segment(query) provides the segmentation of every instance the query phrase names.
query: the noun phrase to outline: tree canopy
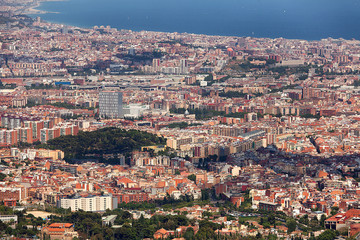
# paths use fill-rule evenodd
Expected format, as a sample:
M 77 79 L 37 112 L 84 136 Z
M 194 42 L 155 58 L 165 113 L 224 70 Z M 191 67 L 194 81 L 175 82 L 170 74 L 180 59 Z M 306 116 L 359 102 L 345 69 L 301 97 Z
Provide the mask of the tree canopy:
M 82 159 L 90 157 L 95 158 L 98 156 L 100 157 L 104 154 L 119 154 L 128 153 L 134 150 L 137 150 L 144 146 L 158 145 L 162 145 L 166 143 L 165 138 L 156 136 L 156 135 L 142 131 L 134 130 L 125 130 L 117 128 L 104 128 L 91 132 L 79 132 L 79 134 L 75 136 L 71 135 L 63 136 L 48 141 L 46 145 L 40 144 L 36 147 L 43 147 L 51 149 L 59 149 L 65 152 L 65 160 L 76 159 Z

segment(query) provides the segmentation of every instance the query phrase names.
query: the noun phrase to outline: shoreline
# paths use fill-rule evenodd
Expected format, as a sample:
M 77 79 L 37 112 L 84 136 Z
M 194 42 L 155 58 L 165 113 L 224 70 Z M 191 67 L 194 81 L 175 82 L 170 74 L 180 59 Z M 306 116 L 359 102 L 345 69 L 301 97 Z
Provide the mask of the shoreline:
M 43 2 L 56 2 L 67 1 L 65 0 L 37 0 L 39 1 L 35 1 L 31 6 L 25 8 L 21 13 L 27 15 L 32 15 L 45 14 L 50 13 L 59 14 L 59 12 L 53 12 L 42 10 L 36 9 L 40 7 Z
M 215 34 L 188 32 L 178 32 L 181 33 L 185 33 L 199 35 L 213 36 L 226 37 L 236 37 L 243 38 L 247 37 L 254 38 L 275 39 L 282 38 L 289 40 L 302 40 L 311 42 L 316 41 L 320 41 L 324 39 L 330 38 L 334 39 L 355 40 L 360 40 L 354 37 L 350 38 L 338 37 L 334 37 L 330 36 L 326 37 L 313 39 L 301 38 L 291 38 L 279 36 L 275 37 L 261 36 L 256 37 L 248 35 L 223 35 Z M 70 0 L 36 0 L 30 5 L 25 7 L 17 12 L 17 14 L 22 14 L 27 15 L 32 18 L 35 17 L 30 15 L 54 14 L 60 14 L 60 12 L 54 12 L 43 10 L 38 9 L 43 2 L 65 2 Z M 81 26 L 65 23 L 56 22 L 48 21 L 50 23 L 65 25 L 76 28 L 85 29 L 91 29 L 97 25 L 89 26 Z M 125 30 L 129 30 L 137 32 L 146 31 L 152 32 L 173 33 L 177 31 L 170 31 L 149 30 L 145 29 L 139 30 L 127 29 L 122 29 Z M 111 27 L 118 30 L 123 30 L 115 27 Z

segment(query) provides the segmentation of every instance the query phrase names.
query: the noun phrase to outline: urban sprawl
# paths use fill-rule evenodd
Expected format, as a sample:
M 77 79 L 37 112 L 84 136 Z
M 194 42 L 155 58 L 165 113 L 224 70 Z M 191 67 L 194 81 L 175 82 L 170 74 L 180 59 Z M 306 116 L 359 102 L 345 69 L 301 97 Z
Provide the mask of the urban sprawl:
M 45 22 L 39 17 L 32 19 L 20 13 L 34 5 L 33 1 L 18 3 L 4 1 L 1 6 L 0 29 L 0 239 L 283 239 L 360 239 L 360 78 L 360 40 L 328 39 L 316 41 L 243 37 L 209 36 L 196 34 L 122 30 L 101 26 L 87 29 Z

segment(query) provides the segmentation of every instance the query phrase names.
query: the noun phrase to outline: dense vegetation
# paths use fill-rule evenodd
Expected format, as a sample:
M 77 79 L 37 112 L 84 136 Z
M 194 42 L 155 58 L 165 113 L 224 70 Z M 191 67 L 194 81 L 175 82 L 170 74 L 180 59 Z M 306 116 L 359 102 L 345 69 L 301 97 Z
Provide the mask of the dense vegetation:
M 91 239 L 123 239 L 135 239 L 152 238 L 154 233 L 159 229 L 163 228 L 169 230 L 174 230 L 178 227 L 198 224 L 199 230 L 196 234 L 192 231 L 188 229 L 183 237 L 187 240 L 208 239 L 277 239 L 276 235 L 263 236 L 259 234 L 254 237 L 242 237 L 238 235 L 233 235 L 225 238 L 215 234 L 215 230 L 226 227 L 222 224 L 211 223 L 210 219 L 216 216 L 226 216 L 228 220 L 235 220 L 251 229 L 257 229 L 247 220 L 255 220 L 268 229 L 281 225 L 288 227 L 288 234 L 298 229 L 302 230 L 306 235 L 318 230 L 324 229 L 324 215 L 319 222 L 316 217 L 310 220 L 306 215 L 299 219 L 290 218 L 281 212 L 256 211 L 250 208 L 251 202 L 248 191 L 245 192 L 245 202 L 238 208 L 227 201 L 223 202 L 219 202 L 212 190 L 206 189 L 202 191 L 201 200 L 195 200 L 188 196 L 183 196 L 179 201 L 168 195 L 162 200 L 157 200 L 153 202 L 133 202 L 119 204 L 121 209 L 107 210 L 104 215 L 117 215 L 114 225 L 122 226 L 118 228 L 111 228 L 111 226 L 101 226 L 101 215 L 97 213 L 90 213 L 81 211 L 75 212 L 66 211 L 65 209 L 56 209 L 61 211 L 57 211 L 58 216 L 52 216 L 50 222 L 67 222 L 75 224 L 75 230 L 80 233 L 80 238 L 91 237 Z M 213 205 L 220 208 L 218 213 L 204 212 L 202 215 L 204 219 L 198 221 L 186 217 L 187 212 L 182 212 L 176 211 L 176 209 L 198 205 L 210 204 L 210 199 L 217 202 Z M 141 210 L 147 213 L 153 213 L 155 208 L 160 208 L 166 210 L 174 209 L 179 215 L 155 215 L 147 219 L 142 216 L 138 219 L 133 219 L 131 214 L 126 210 Z M 341 233 L 328 230 L 318 237 L 311 236 L 310 240 L 331 240 Z M 248 217 L 244 216 L 235 217 L 230 213 L 234 211 L 239 212 L 252 212 L 256 214 Z
M 311 114 L 304 114 L 300 115 L 300 117 L 305 118 L 313 118 L 320 119 L 321 116 L 318 114 L 315 115 Z
M 16 84 L 6 84 L 4 85 L 0 80 L 0 89 L 15 89 L 17 87 Z
M 194 182 L 195 184 L 196 182 L 196 175 L 194 174 L 192 174 L 188 176 L 188 179 Z
M 180 122 L 178 123 L 172 123 L 167 126 L 169 128 L 179 128 L 181 129 L 186 128 L 192 126 L 197 126 L 202 125 L 198 123 L 190 124 L 189 124 L 185 122 Z
M 159 215 L 155 215 L 148 219 L 147 219 L 142 216 L 138 219 L 133 219 L 131 214 L 129 212 L 119 209 L 114 209 L 116 210 L 106 212 L 105 215 L 118 215 L 114 224 L 122 227 L 118 228 L 111 228 L 111 226 L 102 226 L 101 217 L 100 213 L 93 213 L 81 211 L 74 212 L 64 216 L 56 216 L 52 215 L 50 222 L 67 222 L 75 224 L 75 230 L 80 233 L 80 239 L 84 239 L 88 237 L 92 239 L 137 239 L 152 238 L 154 234 L 158 229 L 163 228 L 170 230 L 174 230 L 179 226 L 195 225 L 195 220 L 191 220 L 183 215 L 172 216 L 172 215 L 163 216 Z M 200 230 L 196 235 L 193 233 L 187 233 L 188 237 L 185 239 L 215 239 L 216 237 L 214 230 L 219 229 L 221 225 L 206 221 L 200 221 L 199 224 Z M 204 237 L 208 235 L 212 237 Z
M 237 91 L 230 91 L 226 92 L 220 92 L 219 95 L 220 97 L 233 98 L 245 98 L 248 94 L 249 96 L 249 94 Z
M 29 215 L 25 216 L 26 211 L 15 211 L 9 207 L 4 206 L 0 204 L 0 215 L 17 215 L 18 219 L 18 223 L 16 225 L 12 225 L 15 224 L 13 222 L 7 223 L 0 221 L 0 237 L 4 234 L 11 235 L 13 235 L 17 237 L 32 237 L 40 232 L 36 228 L 42 226 L 45 222 L 42 218 L 38 217 L 39 218 L 35 218 L 32 214 L 27 214 Z
M 159 229 L 164 228 L 168 230 L 175 230 L 177 227 L 182 226 L 195 225 L 195 220 L 187 218 L 184 214 L 181 214 L 176 216 L 168 215 L 164 216 L 158 215 L 153 215 L 150 219 L 146 219 L 142 216 L 138 219 L 133 219 L 132 215 L 126 210 L 143 210 L 147 213 L 153 212 L 157 206 L 165 210 L 168 210 L 176 208 L 187 207 L 197 204 L 202 206 L 209 203 L 209 200 L 195 201 L 190 195 L 184 196 L 177 200 L 168 194 L 164 199 L 151 202 L 133 202 L 120 204 L 118 209 L 108 210 L 103 215 L 117 215 L 114 225 L 120 225 L 120 228 L 113 228 L 110 226 L 102 226 L 101 217 L 100 213 L 95 213 L 85 212 L 81 210 L 76 212 L 72 212 L 61 208 L 49 209 L 46 210 L 56 213 L 57 215 L 52 215 L 50 223 L 62 222 L 66 222 L 75 224 L 75 230 L 79 232 L 81 240 L 91 237 L 91 239 L 135 239 L 152 238 L 155 232 Z M 200 230 L 203 226 L 207 231 L 202 230 L 198 235 L 188 233 L 188 239 L 215 239 L 214 230 L 219 229 L 221 225 L 212 223 L 207 221 L 199 221 Z M 213 238 L 204 238 L 204 233 L 210 231 Z M 204 194 L 203 198 L 209 198 L 209 194 Z
M 6 177 L 8 175 L 1 173 L 0 174 L 0 181 L 3 181 Z
M 203 189 L 201 196 L 201 200 L 194 200 L 191 195 L 183 196 L 179 199 L 175 199 L 168 194 L 164 199 L 150 202 L 133 202 L 120 204 L 119 209 L 108 210 L 103 214 L 82 211 L 72 212 L 66 209 L 58 208 L 46 208 L 46 210 L 54 213 L 57 215 L 51 215 L 48 224 L 54 223 L 65 222 L 74 224 L 75 230 L 79 232 L 80 239 L 135 239 L 152 238 L 155 232 L 162 228 L 169 230 L 174 230 L 180 226 L 194 226 L 198 224 L 200 230 L 195 234 L 192 229 L 187 229 L 183 236 L 186 240 L 209 239 L 277 239 L 276 235 L 263 236 L 259 234 L 254 237 L 242 237 L 238 235 L 232 235 L 225 238 L 216 234 L 215 230 L 226 227 L 222 224 L 218 224 L 208 221 L 216 216 L 226 216 L 228 220 L 235 220 L 251 229 L 257 229 L 247 220 L 255 220 L 261 224 L 267 229 L 281 225 L 288 227 L 288 234 L 298 229 L 302 230 L 306 234 L 312 235 L 311 240 L 331 240 L 341 233 L 334 231 L 327 230 L 318 237 L 314 237 L 311 233 L 318 230 L 324 229 L 325 214 L 319 222 L 316 217 L 309 219 L 307 215 L 297 219 L 287 217 L 283 212 L 269 212 L 251 209 L 251 199 L 248 191 L 243 192 L 245 200 L 239 208 L 228 201 L 222 202 L 215 194 L 214 189 Z M 14 211 L 19 218 L 19 222 L 13 230 L 10 226 L 12 223 L 5 224 L 0 221 L 0 234 L 12 235 L 24 237 L 32 237 L 40 232 L 35 228 L 46 223 L 40 218 L 36 218 L 30 214 L 25 216 L 26 212 Z M 187 212 L 182 212 L 176 211 L 177 209 L 197 205 L 203 206 L 210 203 L 212 199 L 214 206 L 219 207 L 219 212 L 215 213 L 207 212 L 202 213 L 204 220 L 190 219 L 186 216 Z M 153 213 L 156 208 L 160 208 L 167 211 L 173 209 L 179 215 L 154 215 L 149 218 L 145 218 L 142 214 L 139 219 L 134 219 L 128 210 L 142 210 L 146 213 Z M 116 220 L 113 224 L 119 226 L 115 228 L 111 226 L 102 226 L 101 216 L 116 215 Z M 252 216 L 242 216 L 236 217 L 230 213 L 235 212 L 251 212 L 256 214 Z M 12 214 L 12 209 L 4 206 L 0 206 L 0 214 Z M 193 179 L 195 176 L 188 176 Z
M 134 150 L 138 150 L 141 146 L 162 145 L 166 143 L 165 139 L 150 133 L 134 130 L 126 130 L 115 128 L 104 128 L 91 132 L 81 132 L 76 136 L 69 135 L 49 140 L 46 145 L 38 145 L 38 147 L 43 147 L 51 149 L 59 149 L 65 152 L 65 160 L 76 159 L 83 159 L 89 157 L 93 158 L 100 157 L 104 154 L 121 154 L 128 153 Z
M 242 60 L 239 61 L 234 59 L 229 63 L 229 67 L 233 70 L 240 72 L 246 71 L 250 71 L 252 69 L 266 69 L 273 65 L 275 63 L 276 63 L 275 61 L 271 59 L 255 58 L 253 58 L 251 57 L 244 61 Z M 250 62 L 254 60 L 265 61 L 265 63 L 263 64 L 254 64 Z
M 45 105 L 50 105 L 56 107 L 70 109 L 85 109 L 94 110 L 94 108 L 92 107 L 85 107 L 79 106 L 64 102 L 56 102 L 54 103 L 48 103 Z M 31 99 L 29 99 L 27 104 L 26 107 L 32 107 L 37 106 L 44 105 L 44 104 L 36 102 L 35 100 Z
M 310 68 L 310 66 L 306 65 L 302 65 L 304 66 L 294 66 L 296 67 L 290 66 L 282 66 L 274 67 L 270 69 L 273 73 L 277 73 L 281 76 L 295 74 L 300 74 L 302 75 L 307 74 Z

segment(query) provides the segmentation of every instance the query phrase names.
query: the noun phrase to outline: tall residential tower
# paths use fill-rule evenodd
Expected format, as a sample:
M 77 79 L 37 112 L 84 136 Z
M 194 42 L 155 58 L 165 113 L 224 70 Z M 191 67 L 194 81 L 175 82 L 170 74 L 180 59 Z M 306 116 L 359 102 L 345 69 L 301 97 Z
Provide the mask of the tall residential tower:
M 119 118 L 123 117 L 122 96 L 122 92 L 116 91 L 103 91 L 99 93 L 99 111 L 100 117 L 109 118 Z

